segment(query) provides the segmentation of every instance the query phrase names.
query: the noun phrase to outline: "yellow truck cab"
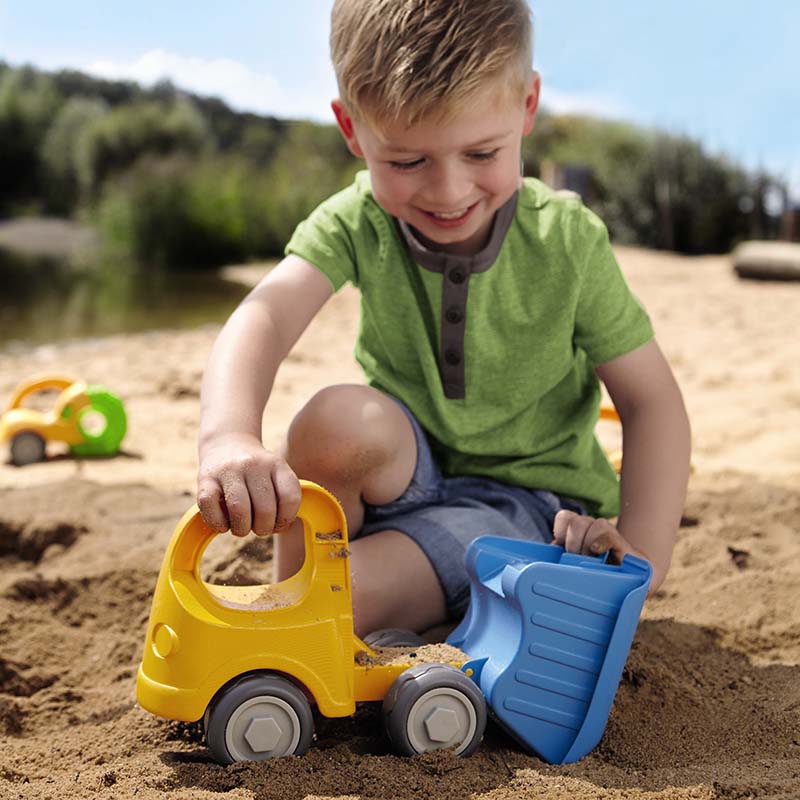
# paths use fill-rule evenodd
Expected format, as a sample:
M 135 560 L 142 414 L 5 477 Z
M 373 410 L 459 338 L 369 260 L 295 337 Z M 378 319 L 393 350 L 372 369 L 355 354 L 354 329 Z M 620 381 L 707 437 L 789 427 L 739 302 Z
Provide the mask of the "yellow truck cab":
M 208 747 L 220 763 L 304 753 L 313 739 L 313 705 L 328 718 L 353 715 L 357 701 L 383 701 L 384 721 L 389 738 L 397 751 L 407 755 L 450 746 L 463 756 L 472 753 L 481 741 L 486 722 L 486 703 L 480 690 L 460 668 L 468 657 L 446 663 L 423 663 L 395 658 L 388 661 L 354 635 L 347 528 L 344 514 L 335 496 L 313 483 L 302 481 L 302 499 L 299 515 L 304 527 L 306 557 L 300 572 L 277 584 L 254 586 L 220 586 L 203 582 L 199 570 L 202 554 L 216 533 L 205 525 L 195 505 L 181 518 L 166 551 L 156 587 L 137 684 L 138 702 L 147 710 L 162 717 L 186 721 L 203 720 Z

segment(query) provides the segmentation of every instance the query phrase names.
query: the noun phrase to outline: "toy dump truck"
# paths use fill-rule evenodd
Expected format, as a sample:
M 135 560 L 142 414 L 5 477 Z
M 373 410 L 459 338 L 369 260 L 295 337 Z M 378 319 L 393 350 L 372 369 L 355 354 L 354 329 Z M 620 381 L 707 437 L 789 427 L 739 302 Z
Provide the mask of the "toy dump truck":
M 214 757 L 221 763 L 303 753 L 310 746 L 314 731 L 312 705 L 327 718 L 353 715 L 357 701 L 383 701 L 384 724 L 396 751 L 409 755 L 447 746 L 466 756 L 478 747 L 486 724 L 485 702 L 480 690 L 460 668 L 462 662 L 416 664 L 413 659 L 382 663 L 377 653 L 354 635 L 346 521 L 338 501 L 322 487 L 303 481 L 299 516 L 304 526 L 306 559 L 300 571 L 282 583 L 266 586 L 216 586 L 203 581 L 198 570 L 202 554 L 215 533 L 204 524 L 195 506 L 182 517 L 168 546 L 155 592 L 137 686 L 138 703 L 156 715 L 183 721 L 203 720 L 207 743 Z
M 51 375 L 26 381 L 16 388 L 5 411 L 0 418 L 0 443 L 9 441 L 11 461 L 17 467 L 41 461 L 45 458 L 47 441 L 58 441 L 66 443 L 74 456 L 109 456 L 117 453 L 127 427 L 127 417 L 121 400 L 104 387 L 88 385 L 84 382 Z M 43 412 L 25 406 L 25 402 L 34 396 L 47 391 L 59 391 L 58 396 L 51 410 Z
M 442 663 L 415 663 L 412 657 L 387 660 L 354 635 L 346 521 L 340 505 L 329 492 L 304 480 L 299 516 L 304 526 L 306 558 L 299 572 L 279 584 L 260 586 L 218 586 L 203 582 L 199 570 L 202 554 L 214 535 L 193 507 L 180 521 L 167 548 L 155 592 L 137 684 L 138 703 L 156 715 L 183 721 L 203 720 L 207 744 L 220 763 L 304 753 L 313 739 L 313 706 L 326 717 L 353 715 L 357 701 L 382 701 L 385 729 L 395 750 L 405 756 L 445 747 L 467 756 L 478 747 L 486 725 L 488 699 L 491 713 L 525 745 L 555 763 L 582 757 L 601 736 L 649 582 L 649 564 L 627 557 L 621 567 L 603 564 L 601 560 L 566 555 L 560 547 L 483 537 L 472 544 L 467 557 L 473 591 L 469 614 L 448 641 L 463 643 L 464 656 Z

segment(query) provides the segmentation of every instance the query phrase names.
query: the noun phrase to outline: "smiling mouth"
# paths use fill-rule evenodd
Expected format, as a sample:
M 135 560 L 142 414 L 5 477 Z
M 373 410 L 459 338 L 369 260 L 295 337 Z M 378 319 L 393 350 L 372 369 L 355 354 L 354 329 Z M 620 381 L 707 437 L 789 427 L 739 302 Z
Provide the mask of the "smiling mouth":
M 452 220 L 457 219 L 462 217 L 469 211 L 469 207 L 458 211 L 444 213 L 442 212 L 431 212 L 436 218 L 446 220 Z
M 436 212 L 423 210 L 423 213 L 435 222 L 439 224 L 458 224 L 467 218 L 477 205 L 477 202 L 469 206 L 461 209 L 447 212 Z

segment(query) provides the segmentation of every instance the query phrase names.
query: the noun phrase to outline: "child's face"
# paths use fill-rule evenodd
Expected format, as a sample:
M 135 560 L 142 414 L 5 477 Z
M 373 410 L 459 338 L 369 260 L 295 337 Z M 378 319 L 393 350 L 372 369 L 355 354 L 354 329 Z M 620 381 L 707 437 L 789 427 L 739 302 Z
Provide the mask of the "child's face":
M 352 119 L 338 100 L 332 103 L 339 125 L 352 152 L 366 160 L 376 201 L 389 213 L 407 222 L 435 249 L 465 254 L 478 252 L 486 242 L 495 211 L 507 201 L 520 184 L 521 139 L 532 129 L 538 101 L 539 78 L 534 74 L 524 99 L 511 102 L 494 84 L 481 91 L 463 109 L 444 122 L 423 121 L 409 127 L 396 123 L 375 131 L 368 124 Z

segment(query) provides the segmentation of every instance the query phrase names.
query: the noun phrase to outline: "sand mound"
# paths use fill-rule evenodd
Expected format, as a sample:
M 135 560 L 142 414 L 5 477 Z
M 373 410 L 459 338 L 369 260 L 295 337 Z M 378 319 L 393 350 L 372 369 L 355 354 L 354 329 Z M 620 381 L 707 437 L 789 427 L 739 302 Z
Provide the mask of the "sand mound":
M 137 485 L 110 487 L 79 480 L 6 492 L 0 514 L 2 653 L 0 660 L 0 798 L 211 797 L 223 791 L 240 798 L 364 797 L 435 798 L 491 797 L 614 798 L 796 797 L 800 744 L 800 630 L 797 611 L 800 583 L 796 538 L 788 523 L 800 506 L 800 493 L 762 483 L 749 476 L 730 474 L 723 480 L 700 480 L 692 493 L 671 579 L 650 605 L 638 631 L 606 733 L 598 749 L 578 764 L 554 768 L 527 754 L 492 725 L 478 754 L 465 760 L 441 753 L 405 760 L 388 753 L 376 708 L 365 705 L 353 719 L 319 721 L 316 741 L 306 757 L 223 768 L 213 763 L 201 740 L 200 726 L 159 720 L 135 706 L 134 685 L 154 586 L 163 549 L 188 498 Z M 242 575 L 265 569 L 264 552 L 243 541 L 203 562 L 209 576 L 238 569 Z M 64 520 L 81 518 L 81 527 L 64 521 L 68 535 L 42 537 L 51 543 L 40 550 L 20 546 L 32 531 L 52 531 L 55 508 Z M 751 630 L 751 614 L 764 620 L 756 637 Z

